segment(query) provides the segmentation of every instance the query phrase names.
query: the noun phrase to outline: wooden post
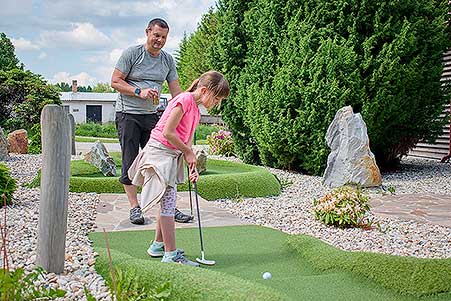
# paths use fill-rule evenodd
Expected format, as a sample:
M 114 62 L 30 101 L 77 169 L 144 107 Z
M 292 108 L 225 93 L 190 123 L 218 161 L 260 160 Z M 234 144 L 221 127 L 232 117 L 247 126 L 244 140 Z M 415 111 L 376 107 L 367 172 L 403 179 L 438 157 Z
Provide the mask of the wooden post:
M 69 115 L 68 113 L 70 123 L 71 139 L 71 153 L 72 155 L 76 155 L 75 137 L 75 120 L 73 115 L 69 113 Z
M 70 168 L 70 129 L 69 118 L 67 114 L 61 106 L 52 104 L 44 107 L 41 114 L 42 148 L 42 155 L 41 192 L 39 212 L 37 265 L 43 267 L 46 271 L 59 274 L 63 272 L 64 268 L 67 221 L 68 199 Z

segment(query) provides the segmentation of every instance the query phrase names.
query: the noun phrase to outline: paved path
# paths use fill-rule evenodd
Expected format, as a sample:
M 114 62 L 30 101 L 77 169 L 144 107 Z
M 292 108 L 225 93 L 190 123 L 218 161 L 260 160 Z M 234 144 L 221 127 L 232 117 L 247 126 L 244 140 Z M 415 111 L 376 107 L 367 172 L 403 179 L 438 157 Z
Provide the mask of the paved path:
M 451 228 L 451 195 L 444 195 L 420 193 L 422 194 L 410 194 L 388 195 L 373 199 L 371 203 L 373 207 L 372 210 L 376 215 L 383 217 L 397 217 L 406 220 L 412 220 L 445 226 Z
M 97 208 L 96 227 L 96 231 L 103 231 L 103 227 L 108 231 L 139 230 L 144 230 L 155 229 L 155 217 L 159 208 L 158 204 L 153 208 L 144 214 L 145 218 L 145 225 L 134 225 L 129 222 L 129 204 L 125 194 L 100 194 L 100 202 Z M 202 226 L 208 227 L 211 226 L 228 226 L 245 224 L 244 222 L 224 209 L 218 208 L 211 203 L 199 197 L 199 205 L 201 213 L 201 218 Z M 188 192 L 177 192 L 177 208 L 186 214 L 190 214 L 190 209 L 189 196 Z M 176 228 L 182 228 L 197 227 L 197 217 L 194 222 L 188 223 L 176 223 Z M 193 212 L 196 217 L 196 209 L 193 191 Z

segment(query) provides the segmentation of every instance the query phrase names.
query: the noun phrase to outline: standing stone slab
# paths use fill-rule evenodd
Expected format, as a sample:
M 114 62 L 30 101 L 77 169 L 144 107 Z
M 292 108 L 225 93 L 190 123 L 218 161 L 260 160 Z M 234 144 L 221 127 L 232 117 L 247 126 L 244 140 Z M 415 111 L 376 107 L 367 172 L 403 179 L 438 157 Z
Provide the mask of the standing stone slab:
M 70 124 L 71 138 L 71 153 L 72 155 L 76 155 L 76 151 L 75 136 L 75 119 L 73 115 L 69 113 L 68 115 Z
M 8 150 L 8 143 L 3 131 L 3 130 L 0 126 L 0 161 L 7 160 L 10 158 Z
M 105 176 L 116 176 L 116 165 L 112 157 L 110 157 L 106 148 L 103 143 L 97 140 L 89 152 L 85 154 L 85 161 L 93 165 L 99 169 Z
M 37 265 L 43 267 L 46 271 L 56 273 L 62 273 L 64 268 L 67 221 L 68 199 L 70 168 L 70 127 L 68 117 L 61 106 L 55 105 L 46 105 L 42 111 L 41 115 L 42 147 L 42 154 L 41 195 L 39 210 L 38 240 Z
M 382 181 L 380 171 L 376 163 L 375 158 L 369 147 L 369 139 L 367 133 L 367 127 L 360 114 L 354 114 L 351 107 L 347 106 L 340 109 L 336 114 L 326 133 L 326 141 L 332 152 L 328 156 L 327 166 L 323 178 L 323 184 L 333 187 L 338 187 L 350 183 L 359 184 L 365 187 L 380 186 Z

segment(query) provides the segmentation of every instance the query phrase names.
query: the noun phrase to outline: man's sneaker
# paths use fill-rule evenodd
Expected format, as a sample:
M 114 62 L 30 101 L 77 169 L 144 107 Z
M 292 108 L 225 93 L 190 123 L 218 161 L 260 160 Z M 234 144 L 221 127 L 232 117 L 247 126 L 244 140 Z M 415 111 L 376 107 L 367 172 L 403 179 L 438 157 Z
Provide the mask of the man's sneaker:
M 163 257 L 164 255 L 164 245 L 160 247 L 157 246 L 153 243 L 152 242 L 147 250 L 147 254 L 151 256 L 152 257 Z M 184 254 L 184 250 L 182 249 L 177 249 L 177 253 Z
M 144 219 L 141 208 L 138 206 L 131 208 L 130 211 L 130 221 L 131 223 L 140 225 L 144 224 Z
M 172 257 L 169 257 L 163 256 L 161 262 L 169 262 L 181 264 L 195 267 L 199 267 L 200 266 L 199 263 L 192 261 L 191 261 L 184 257 L 184 255 L 180 253 L 177 253 L 177 255 L 171 258 Z
M 183 223 L 187 223 L 191 221 L 194 217 L 190 215 L 185 214 L 176 208 L 174 218 L 176 222 Z

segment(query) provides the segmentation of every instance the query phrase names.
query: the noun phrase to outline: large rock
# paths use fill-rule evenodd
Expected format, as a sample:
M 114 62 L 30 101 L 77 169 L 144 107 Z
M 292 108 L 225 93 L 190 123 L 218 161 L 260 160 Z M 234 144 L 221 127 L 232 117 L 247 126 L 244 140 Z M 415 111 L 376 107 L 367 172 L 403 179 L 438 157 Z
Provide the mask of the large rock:
M 27 131 L 23 129 L 19 129 L 19 130 L 14 131 L 8 135 L 8 148 L 10 153 L 27 154 L 28 152 L 28 140 Z
M 333 187 L 338 187 L 348 183 L 360 184 L 364 187 L 381 186 L 381 175 L 373 154 L 370 150 L 366 124 L 359 113 L 355 114 L 349 105 L 340 109 L 336 114 L 334 119 L 327 130 L 326 139 L 327 144 L 330 148 L 331 152 L 328 157 L 327 166 L 323 178 L 323 184 Z
M 116 176 L 116 165 L 112 157 L 110 157 L 106 148 L 98 139 L 89 152 L 85 154 L 85 161 L 93 165 L 99 169 L 105 176 Z
M 2 128 L 0 126 L 0 160 L 5 160 L 9 159 L 8 144 L 7 140 L 5 136 Z
M 198 173 L 201 174 L 207 171 L 206 170 L 207 155 L 204 150 L 198 150 L 196 151 L 197 167 Z

